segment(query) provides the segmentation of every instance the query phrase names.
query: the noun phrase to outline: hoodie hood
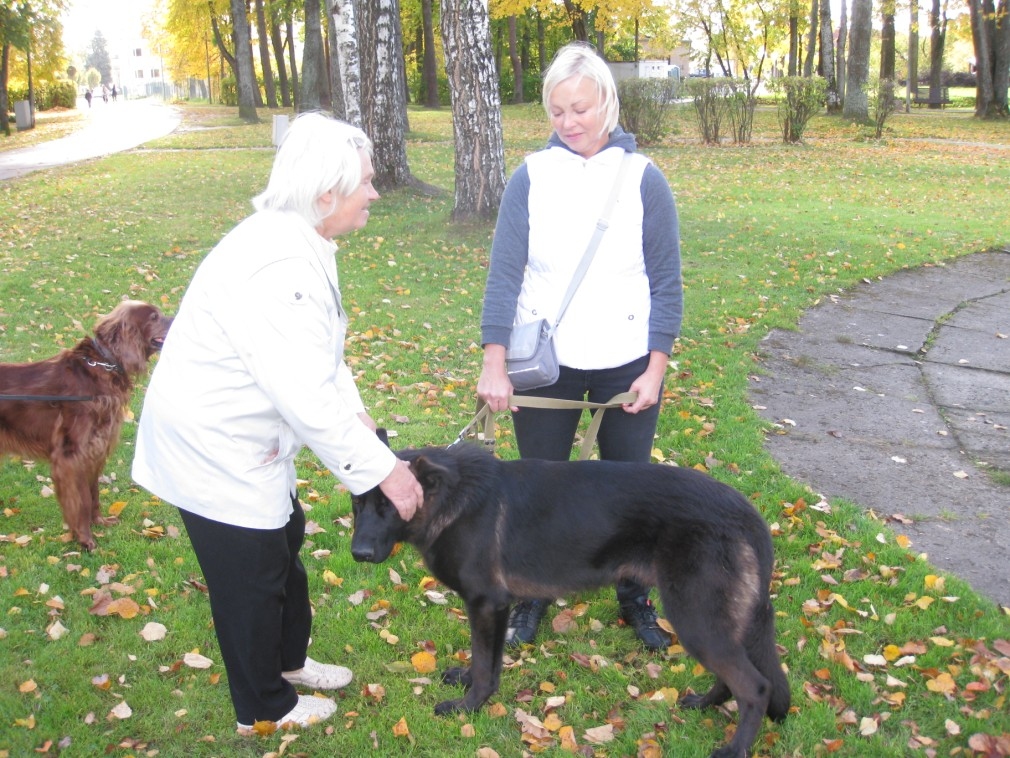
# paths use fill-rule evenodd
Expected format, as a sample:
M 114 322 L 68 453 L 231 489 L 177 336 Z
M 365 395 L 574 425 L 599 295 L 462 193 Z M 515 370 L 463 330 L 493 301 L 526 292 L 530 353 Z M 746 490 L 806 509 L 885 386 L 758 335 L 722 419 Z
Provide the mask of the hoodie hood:
M 635 152 L 637 148 L 637 144 L 634 135 L 625 131 L 619 125 L 610 133 L 608 141 L 601 151 L 617 146 L 621 147 L 627 152 Z M 556 132 L 553 132 L 547 143 L 547 147 L 559 147 L 570 150 L 561 139 Z

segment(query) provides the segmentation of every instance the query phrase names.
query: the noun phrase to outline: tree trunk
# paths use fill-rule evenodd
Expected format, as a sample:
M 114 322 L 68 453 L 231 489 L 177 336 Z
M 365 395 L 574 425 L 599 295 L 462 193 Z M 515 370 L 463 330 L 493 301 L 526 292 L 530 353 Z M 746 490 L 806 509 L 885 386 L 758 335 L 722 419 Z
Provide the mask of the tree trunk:
M 320 0 L 304 0 L 305 19 L 302 67 L 298 112 L 318 111 L 321 107 L 320 89 L 323 85 L 325 69 L 320 18 L 321 11 Z
M 9 119 L 9 95 L 8 90 L 10 50 L 11 46 L 9 42 L 5 40 L 0 48 L 0 129 L 7 137 L 11 137 L 11 131 Z
M 872 25 L 872 0 L 852 0 L 852 23 L 849 35 L 849 56 L 847 68 L 846 92 L 843 109 L 843 117 L 862 122 L 868 121 L 869 116 L 866 86 L 868 82 Z
M 933 0 L 930 16 L 931 35 L 930 44 L 930 65 L 929 88 L 931 101 L 939 101 L 942 83 L 942 70 L 947 19 L 946 14 L 946 2 L 941 10 L 941 0 Z M 938 109 L 942 107 L 939 102 L 930 102 L 929 109 Z
M 1010 113 L 1007 100 L 1007 87 L 1010 80 L 1010 22 L 1006 0 L 1001 0 L 998 7 L 990 0 L 969 0 L 972 35 L 977 64 L 976 71 L 977 78 L 975 116 L 981 118 L 1007 117 Z
M 835 50 L 831 14 L 830 0 L 820 0 L 820 17 L 819 21 L 820 35 L 820 60 L 819 67 L 826 82 L 826 100 L 828 114 L 836 112 L 841 108 L 841 103 L 838 93 L 838 85 L 835 70 Z
M 505 184 L 504 154 L 498 82 L 491 48 L 490 25 L 484 0 L 441 0 L 441 31 L 452 106 L 455 150 L 455 194 L 452 218 L 457 221 L 474 218 L 492 219 L 496 216 Z
M 585 42 L 589 40 L 586 12 L 575 0 L 564 0 L 564 6 L 571 23 L 573 35 L 574 39 Z M 487 13 L 485 9 L 484 13 Z
M 881 7 L 881 50 L 879 76 L 880 80 L 889 80 L 893 82 L 895 75 L 896 44 L 895 39 L 895 20 L 894 16 L 895 6 L 894 0 L 883 0 Z
M 405 140 L 406 120 L 400 18 L 398 0 L 372 0 L 357 6 L 361 76 L 361 96 L 363 128 L 373 142 L 374 185 L 380 189 L 388 189 L 416 184 L 408 165 Z
M 836 67 L 835 66 L 838 88 L 839 106 L 844 103 L 846 92 L 847 68 L 847 60 L 846 56 L 848 29 L 847 0 L 841 0 L 840 7 L 840 14 L 838 36 L 838 45 Z
M 237 62 L 234 56 L 228 48 L 221 34 L 220 28 L 217 17 L 213 16 L 211 18 L 212 30 L 216 46 L 221 55 L 222 64 L 227 63 L 230 70 L 237 83 L 239 79 L 239 75 Z
M 789 9 L 789 45 L 787 69 L 787 75 L 791 77 L 795 77 L 799 69 L 798 63 L 799 51 L 799 34 L 798 30 L 799 16 L 799 0 L 790 0 Z
M 278 73 L 278 77 L 281 93 L 281 106 L 290 107 L 292 102 L 284 56 L 284 45 L 281 33 L 281 23 L 273 4 L 271 2 L 269 18 L 269 31 L 271 45 Z
M 235 55 L 237 75 L 237 89 L 240 118 L 250 123 L 258 123 L 259 119 L 256 109 L 256 92 L 257 88 L 254 70 L 248 20 L 244 0 L 231 0 L 230 5 L 233 27 L 233 38 L 235 46 Z
M 358 127 L 362 127 L 361 98 L 361 70 L 356 22 L 353 0 L 339 0 L 333 4 L 331 9 L 336 39 L 335 56 L 337 60 L 343 104 L 343 116 L 346 121 Z
M 918 83 L 919 21 L 918 23 L 919 11 L 918 0 L 910 0 L 910 20 L 908 50 L 908 73 L 906 91 L 906 112 L 910 112 L 912 96 L 915 92 Z
M 424 102 L 426 107 L 433 108 L 439 107 L 440 103 L 438 84 L 438 75 L 434 33 L 433 4 L 434 0 L 422 0 L 422 34 L 423 44 L 422 77 L 424 92 Z
M 811 78 L 813 75 L 813 63 L 817 47 L 818 23 L 818 12 L 819 4 L 818 0 L 811 0 L 811 4 L 809 17 L 808 48 L 805 54 L 803 73 L 804 78 Z
M 994 20 L 994 37 L 992 46 L 993 56 L 993 70 L 994 100 L 995 110 L 998 115 L 1004 117 L 1010 116 L 1010 102 L 1008 102 L 1008 88 L 1010 88 L 1010 10 L 1007 0 L 1000 0 L 996 12 Z
M 542 15 L 537 9 L 536 13 L 537 19 L 537 42 L 538 64 L 538 70 L 542 75 L 548 65 L 546 49 L 546 26 Z
M 294 45 L 294 28 L 293 13 L 287 17 L 285 22 L 286 42 L 289 58 L 289 64 L 291 71 L 291 90 L 296 111 L 298 108 L 300 98 L 299 87 L 299 77 L 295 50 Z
M 269 108 L 278 108 L 275 84 L 271 66 L 269 44 L 265 14 L 263 4 L 264 0 L 255 0 L 255 6 L 258 36 L 258 45 L 266 95 L 266 103 Z
M 515 15 L 508 16 L 508 42 L 509 56 L 512 68 L 514 81 L 514 89 L 512 101 L 515 104 L 524 103 L 524 76 L 523 69 L 518 50 L 517 29 L 517 20 Z
M 344 100 L 342 79 L 340 74 L 339 49 L 336 26 L 337 20 L 331 12 L 326 12 L 326 55 L 329 102 L 330 111 L 338 118 L 346 120 L 346 109 Z

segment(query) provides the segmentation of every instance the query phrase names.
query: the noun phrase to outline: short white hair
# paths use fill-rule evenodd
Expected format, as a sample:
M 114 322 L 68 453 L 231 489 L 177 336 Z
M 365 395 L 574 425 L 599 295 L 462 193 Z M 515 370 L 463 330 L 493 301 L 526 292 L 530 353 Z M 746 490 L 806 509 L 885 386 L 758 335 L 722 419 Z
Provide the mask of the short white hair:
M 296 117 L 287 130 L 277 150 L 266 189 L 251 201 L 257 210 L 279 210 L 296 212 L 314 227 L 335 210 L 338 200 L 328 209 L 320 209 L 318 202 L 321 196 L 332 190 L 340 198 L 347 197 L 357 189 L 362 180 L 360 151 L 364 150 L 371 156 L 372 143 L 361 129 L 320 112 L 307 112 Z
M 550 98 L 557 85 L 573 77 L 591 79 L 596 86 L 600 111 L 603 115 L 605 133 L 609 134 L 617 127 L 619 119 L 619 100 L 615 81 L 607 64 L 590 44 L 582 42 L 572 42 L 559 49 L 545 73 L 542 88 L 542 102 L 545 110 L 550 117 Z

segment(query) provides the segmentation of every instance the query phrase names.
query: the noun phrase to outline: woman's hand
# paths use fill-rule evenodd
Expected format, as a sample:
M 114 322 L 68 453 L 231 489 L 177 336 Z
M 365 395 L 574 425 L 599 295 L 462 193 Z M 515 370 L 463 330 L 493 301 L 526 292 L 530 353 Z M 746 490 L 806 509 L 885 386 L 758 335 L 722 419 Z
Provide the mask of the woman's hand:
M 668 356 L 660 351 L 651 351 L 649 365 L 644 373 L 637 378 L 629 387 L 629 391 L 639 393 L 634 403 L 625 403 L 622 407 L 624 411 L 634 414 L 656 405 L 659 401 L 668 360 Z
M 423 504 L 424 494 L 420 485 L 407 463 L 398 459 L 391 473 L 379 484 L 379 488 L 395 507 L 404 521 L 409 521 Z
M 509 399 L 513 392 L 513 387 L 508 377 L 505 359 L 506 349 L 504 345 L 490 344 L 484 345 L 484 356 L 482 370 L 477 385 L 477 394 L 479 399 L 487 403 L 493 413 L 509 409 L 515 411 L 519 409 L 514 406 L 509 406 Z

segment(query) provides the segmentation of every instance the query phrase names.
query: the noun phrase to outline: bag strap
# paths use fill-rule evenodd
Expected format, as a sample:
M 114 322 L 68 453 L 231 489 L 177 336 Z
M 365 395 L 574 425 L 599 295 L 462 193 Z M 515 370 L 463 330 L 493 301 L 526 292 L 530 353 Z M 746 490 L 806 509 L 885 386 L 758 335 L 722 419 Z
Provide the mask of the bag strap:
M 588 409 L 593 410 L 591 421 L 580 448 L 579 460 L 589 460 L 604 414 L 607 409 L 620 407 L 624 404 L 634 402 L 637 398 L 637 392 L 624 392 L 614 396 L 604 403 L 528 396 L 509 396 L 509 406 L 549 409 Z M 476 441 L 493 454 L 495 443 L 495 425 L 494 414 L 486 402 L 480 401 L 476 414 L 460 433 L 455 441 L 447 447 L 452 447 L 464 441 L 472 432 L 475 436 Z
M 595 254 L 603 235 L 609 226 L 609 218 L 631 161 L 631 152 L 624 152 L 615 181 L 586 250 L 575 272 L 563 299 L 552 329 L 556 329 L 562 317 L 580 284 Z

